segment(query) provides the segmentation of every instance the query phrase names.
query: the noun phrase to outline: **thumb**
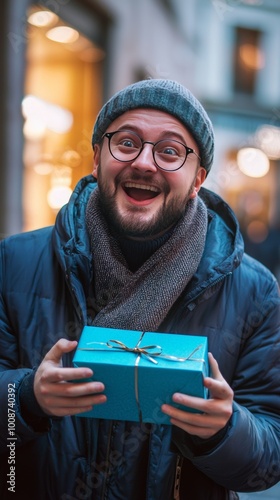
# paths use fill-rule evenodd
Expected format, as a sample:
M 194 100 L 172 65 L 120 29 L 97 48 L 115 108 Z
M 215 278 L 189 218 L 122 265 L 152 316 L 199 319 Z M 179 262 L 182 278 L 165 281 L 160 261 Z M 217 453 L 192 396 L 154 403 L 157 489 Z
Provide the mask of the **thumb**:
M 224 380 L 224 379 L 219 369 L 219 367 L 218 363 L 212 354 L 213 353 L 209 353 L 208 356 L 211 373 L 211 377 L 216 380 L 220 380 L 220 381 Z
M 70 352 L 75 349 L 77 345 L 77 341 L 71 341 L 62 338 L 55 344 L 54 345 L 46 355 L 45 358 L 46 361 L 50 361 L 56 364 L 59 364 L 63 354 Z
M 216 360 L 210 352 L 209 355 L 209 363 L 211 371 L 211 376 L 204 379 L 204 383 L 205 387 L 209 389 L 212 398 L 225 400 L 226 399 L 233 399 L 233 392 L 231 388 L 225 379 L 220 371 L 219 366 Z

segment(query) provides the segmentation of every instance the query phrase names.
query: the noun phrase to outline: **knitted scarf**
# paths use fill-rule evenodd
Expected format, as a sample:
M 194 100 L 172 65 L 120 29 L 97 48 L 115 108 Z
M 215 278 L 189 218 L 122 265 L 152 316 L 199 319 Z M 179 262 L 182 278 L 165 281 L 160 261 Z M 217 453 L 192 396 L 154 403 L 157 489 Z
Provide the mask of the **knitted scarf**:
M 204 250 L 207 228 L 207 209 L 201 198 L 197 197 L 188 201 L 185 214 L 176 225 L 170 238 L 134 273 L 129 270 L 117 242 L 113 237 L 99 206 L 99 190 L 95 189 L 89 199 L 86 211 L 86 223 L 89 234 L 93 256 L 94 296 L 94 308 L 96 314 L 92 324 L 96 326 L 131 330 L 150 331 L 157 331 L 173 304 L 180 295 L 196 271 Z

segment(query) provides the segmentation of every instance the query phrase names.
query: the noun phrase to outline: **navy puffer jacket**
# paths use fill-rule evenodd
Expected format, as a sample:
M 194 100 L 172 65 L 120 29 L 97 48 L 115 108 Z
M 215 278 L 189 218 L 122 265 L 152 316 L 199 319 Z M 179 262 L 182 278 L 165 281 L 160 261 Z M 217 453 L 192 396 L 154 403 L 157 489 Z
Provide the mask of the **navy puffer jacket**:
M 34 404 L 32 391 L 22 407 L 21 394 L 45 354 L 59 338 L 78 339 L 83 326 L 90 323 L 90 313 L 92 274 L 92 257 L 85 227 L 85 209 L 88 198 L 95 185 L 93 177 L 89 176 L 79 182 L 69 202 L 58 214 L 55 226 L 10 237 L 2 242 L 0 248 L 0 430 L 1 475 L 0 498 L 39 500 L 172 500 L 176 472 L 181 472 L 180 499 L 200 500 L 236 498 L 232 491 L 254 491 L 270 487 L 280 479 L 280 303 L 277 283 L 268 270 L 243 252 L 243 245 L 236 220 L 230 209 L 219 197 L 204 189 L 199 192 L 209 209 L 209 227 L 205 251 L 197 272 L 160 327 L 158 331 L 208 336 L 210 350 L 219 363 L 221 372 L 235 392 L 234 413 L 227 428 L 211 441 L 192 438 L 181 430 L 167 426 L 141 427 L 135 423 L 102 421 L 77 417 L 49 418 L 31 412 Z M 8 401 L 8 393 L 14 397 L 14 405 L 10 406 L 10 423 L 15 418 L 15 436 L 8 441 Z M 71 355 L 65 356 L 64 365 L 71 365 Z

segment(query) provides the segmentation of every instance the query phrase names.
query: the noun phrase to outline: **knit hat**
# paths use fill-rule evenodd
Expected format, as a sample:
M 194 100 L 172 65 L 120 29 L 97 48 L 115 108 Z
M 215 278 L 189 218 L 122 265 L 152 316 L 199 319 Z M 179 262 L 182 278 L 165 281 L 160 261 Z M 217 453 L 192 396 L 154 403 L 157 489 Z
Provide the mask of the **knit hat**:
M 209 172 L 213 162 L 214 150 L 214 134 L 212 124 L 206 112 L 200 103 L 189 90 L 177 82 L 171 80 L 159 79 L 150 79 L 140 81 L 126 87 L 112 96 L 110 100 L 103 106 L 96 120 L 93 133 L 92 142 L 93 145 L 100 142 L 109 125 L 118 117 L 129 110 L 140 108 L 147 108 L 161 110 L 177 118 L 186 128 L 198 144 L 201 161 L 201 165 Z

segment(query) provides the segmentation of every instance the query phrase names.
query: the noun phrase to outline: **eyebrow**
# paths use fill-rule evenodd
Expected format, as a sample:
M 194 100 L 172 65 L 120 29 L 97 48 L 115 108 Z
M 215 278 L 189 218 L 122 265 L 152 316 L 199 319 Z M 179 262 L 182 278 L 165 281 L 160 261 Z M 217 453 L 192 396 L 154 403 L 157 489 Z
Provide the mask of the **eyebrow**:
M 186 140 L 185 139 L 180 133 L 176 132 L 173 130 L 163 130 L 160 134 L 161 139 L 158 140 L 161 140 L 166 138 L 170 138 L 170 136 L 175 137 L 176 139 L 184 144 L 186 144 Z M 118 128 L 120 129 L 117 130 L 130 130 L 136 133 L 143 139 L 142 134 L 140 130 L 137 126 L 130 124 L 125 124 Z

